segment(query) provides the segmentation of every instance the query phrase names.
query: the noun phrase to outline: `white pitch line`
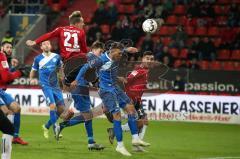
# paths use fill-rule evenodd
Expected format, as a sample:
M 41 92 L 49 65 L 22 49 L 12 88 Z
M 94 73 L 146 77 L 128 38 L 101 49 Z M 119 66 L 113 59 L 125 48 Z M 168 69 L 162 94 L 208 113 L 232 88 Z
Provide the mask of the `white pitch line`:
M 240 159 L 240 157 L 212 157 L 210 158 L 199 158 L 202 159 Z

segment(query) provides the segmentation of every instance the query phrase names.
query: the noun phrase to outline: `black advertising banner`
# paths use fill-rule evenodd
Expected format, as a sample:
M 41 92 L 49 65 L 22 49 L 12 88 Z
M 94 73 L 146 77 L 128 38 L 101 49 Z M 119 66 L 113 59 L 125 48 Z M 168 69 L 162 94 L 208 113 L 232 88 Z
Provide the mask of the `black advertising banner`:
M 199 70 L 177 69 L 171 69 L 167 70 L 166 68 L 156 68 L 154 69 L 150 69 L 149 74 L 149 79 L 147 87 L 149 91 L 153 90 L 156 92 L 165 92 L 173 90 L 175 91 L 196 92 L 222 93 L 236 94 L 240 94 L 240 71 L 205 71 Z M 30 84 L 30 79 L 26 78 L 21 78 L 15 80 L 11 85 L 18 86 L 34 86 Z M 125 67 L 121 67 L 119 71 L 119 76 L 126 76 L 130 71 L 130 69 Z M 175 83 L 179 83 L 183 86 L 182 90 L 177 88 L 182 86 L 175 85 Z M 175 82 L 179 80 L 181 82 Z

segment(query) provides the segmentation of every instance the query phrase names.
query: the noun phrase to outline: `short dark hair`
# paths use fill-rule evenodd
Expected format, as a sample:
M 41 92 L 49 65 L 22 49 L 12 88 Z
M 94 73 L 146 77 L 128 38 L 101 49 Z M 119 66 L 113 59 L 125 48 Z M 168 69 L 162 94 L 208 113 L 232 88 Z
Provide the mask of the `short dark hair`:
M 98 48 L 103 49 L 104 49 L 104 43 L 97 41 L 96 41 L 91 45 L 91 49 L 100 49 Z
M 3 41 L 1 44 L 1 46 L 4 46 L 5 44 L 9 44 L 13 46 L 13 43 L 8 41 Z
M 82 15 L 80 11 L 76 11 L 72 12 L 72 13 L 69 17 L 69 23 L 71 24 L 75 24 L 81 22 Z
M 150 55 L 148 56 L 153 56 L 153 52 L 151 51 L 146 51 L 144 52 L 142 57 L 146 56 Z
M 114 49 L 118 49 L 123 50 L 124 48 L 123 44 L 119 42 L 113 42 L 110 47 L 110 50 Z

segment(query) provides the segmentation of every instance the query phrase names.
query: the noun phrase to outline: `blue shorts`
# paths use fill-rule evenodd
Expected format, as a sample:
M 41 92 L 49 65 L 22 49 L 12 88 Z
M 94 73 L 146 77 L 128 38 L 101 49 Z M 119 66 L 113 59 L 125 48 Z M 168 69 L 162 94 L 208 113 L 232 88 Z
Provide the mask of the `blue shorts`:
M 59 106 L 64 105 L 64 101 L 62 93 L 60 89 L 48 87 L 43 87 L 42 90 L 45 96 L 47 103 L 47 105 L 53 104 L 57 106 Z
M 74 101 L 74 106 L 78 111 L 83 112 L 89 112 L 91 108 L 90 107 L 91 104 L 90 97 L 86 95 L 80 95 L 72 94 L 72 97 Z
M 4 105 L 9 106 L 12 102 L 16 102 L 15 101 L 11 95 L 7 93 L 3 90 L 0 90 L 0 106 Z
M 120 111 L 120 108 L 124 109 L 126 105 L 131 103 L 131 101 L 129 97 L 125 94 L 125 92 L 118 87 L 117 87 L 112 91 L 111 91 L 100 89 L 99 94 L 99 95 L 101 98 L 105 107 L 112 113 L 116 113 Z

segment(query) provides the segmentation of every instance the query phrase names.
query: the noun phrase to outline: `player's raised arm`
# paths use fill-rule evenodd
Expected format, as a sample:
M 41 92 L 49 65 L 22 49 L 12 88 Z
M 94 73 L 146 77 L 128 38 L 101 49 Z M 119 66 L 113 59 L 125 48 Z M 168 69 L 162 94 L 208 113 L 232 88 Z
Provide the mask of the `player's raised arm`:
M 50 39 L 55 37 L 59 37 L 60 35 L 61 28 L 59 28 L 61 27 L 57 28 L 51 32 L 49 32 L 45 34 L 44 34 L 35 40 L 34 41 L 30 40 L 27 40 L 26 43 L 27 46 L 33 46 L 42 42 Z

